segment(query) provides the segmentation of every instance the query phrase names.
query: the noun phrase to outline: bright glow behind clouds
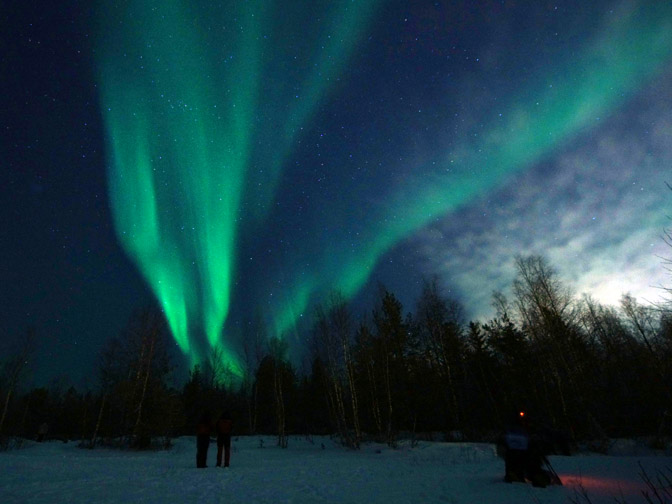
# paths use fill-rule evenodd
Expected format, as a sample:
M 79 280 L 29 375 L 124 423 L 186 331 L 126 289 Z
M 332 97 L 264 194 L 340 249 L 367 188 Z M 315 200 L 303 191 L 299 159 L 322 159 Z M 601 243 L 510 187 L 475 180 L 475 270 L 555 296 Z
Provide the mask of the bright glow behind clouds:
M 669 277 L 662 266 L 660 257 L 667 257 L 671 253 L 662 240 L 663 229 L 671 225 L 669 208 L 672 195 L 665 184 L 669 180 L 672 163 L 672 74 L 668 73 L 654 84 L 642 90 L 637 98 L 597 126 L 592 134 L 576 141 L 550 159 L 541 162 L 530 171 L 515 178 L 508 185 L 459 212 L 458 219 L 448 218 L 420 233 L 408 247 L 418 249 L 427 273 L 438 272 L 444 283 L 456 287 L 462 294 L 471 314 L 478 317 L 492 315 L 489 296 L 493 290 L 507 291 L 514 276 L 513 259 L 516 254 L 544 254 L 577 294 L 588 294 L 604 304 L 617 304 L 623 294 L 628 292 L 642 300 L 659 302 L 662 294 L 660 286 L 669 285 Z

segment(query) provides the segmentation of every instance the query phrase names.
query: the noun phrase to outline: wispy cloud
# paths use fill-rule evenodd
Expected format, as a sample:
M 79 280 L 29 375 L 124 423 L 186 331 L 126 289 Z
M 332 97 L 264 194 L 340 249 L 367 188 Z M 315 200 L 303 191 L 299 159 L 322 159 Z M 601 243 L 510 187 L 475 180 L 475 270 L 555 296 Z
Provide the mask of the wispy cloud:
M 672 74 L 667 74 L 609 117 L 596 119 L 595 127 L 547 159 L 476 203 L 444 217 L 441 222 L 418 233 L 412 245 L 420 254 L 427 274 L 437 274 L 448 285 L 458 288 L 471 316 L 478 317 L 491 315 L 490 300 L 492 290 L 508 289 L 515 274 L 513 263 L 515 254 L 544 254 L 577 294 L 587 293 L 604 303 L 616 304 L 623 293 L 629 292 L 643 300 L 656 301 L 661 297 L 660 285 L 669 284 L 670 279 L 661 264 L 660 256 L 670 256 L 672 252 L 662 240 L 663 229 L 671 224 L 672 195 L 665 185 L 672 177 Z

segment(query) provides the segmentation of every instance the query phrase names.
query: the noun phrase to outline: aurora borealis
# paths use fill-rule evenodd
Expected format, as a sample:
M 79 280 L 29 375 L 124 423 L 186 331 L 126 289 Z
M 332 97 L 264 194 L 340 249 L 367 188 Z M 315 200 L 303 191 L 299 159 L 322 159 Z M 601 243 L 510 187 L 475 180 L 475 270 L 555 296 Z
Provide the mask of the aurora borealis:
M 28 12 L 16 25 L 18 79 L 6 93 L 32 109 L 16 109 L 16 121 L 42 117 L 35 126 L 7 130 L 8 163 L 17 168 L 6 185 L 8 207 L 33 206 L 7 220 L 6 232 L 25 237 L 19 253 L 8 247 L 6 285 L 17 284 L 23 294 L 6 299 L 7 308 L 20 315 L 6 330 L 14 330 L 30 317 L 58 322 L 55 340 L 91 352 L 100 327 L 115 314 L 154 297 L 165 311 L 175 343 L 190 365 L 200 361 L 211 347 L 221 346 L 231 367 L 240 368 L 241 345 L 256 317 L 262 317 L 268 335 L 286 338 L 294 355 L 301 356 L 314 307 L 336 289 L 366 314 L 378 283 L 391 287 L 411 311 L 422 279 L 437 274 L 443 288 L 462 301 L 471 317 L 488 316 L 491 291 L 508 286 L 514 254 L 543 253 L 582 292 L 616 303 L 619 289 L 651 297 L 651 287 L 665 281 L 665 272 L 655 266 L 666 249 L 657 240 L 666 224 L 672 125 L 672 4 L 631 0 L 586 2 L 395 2 L 380 0 L 333 2 L 130 0 L 118 3 L 97 2 L 92 10 L 48 8 L 38 21 Z M 24 251 L 56 257 L 54 269 L 42 257 L 25 264 Z M 37 308 L 38 291 L 58 301 L 50 308 Z M 47 281 L 21 282 L 15 276 L 20 269 Z
M 121 38 L 102 42 L 103 48 L 114 47 L 113 54 L 102 56 L 101 77 L 113 161 L 110 176 L 111 197 L 119 236 L 128 252 L 138 264 L 162 305 L 174 336 L 183 352 L 193 353 L 188 334 L 200 327 L 211 345 L 221 345 L 219 333 L 228 311 L 234 257 L 235 227 L 250 145 L 249 114 L 255 102 L 255 78 L 259 56 L 254 47 L 259 38 L 251 13 L 241 13 L 241 27 L 219 42 L 238 57 L 225 65 L 201 57 L 201 38 L 184 21 L 189 15 L 187 8 L 176 1 L 162 4 L 160 16 L 149 4 L 109 13 L 105 20 L 117 19 L 122 29 L 112 34 Z M 220 94 L 218 90 L 227 85 L 226 92 Z M 175 37 L 165 37 L 164 33 L 175 33 Z
M 142 1 L 113 7 L 102 15 L 100 71 L 103 111 L 109 134 L 109 149 L 111 153 L 110 192 L 117 233 L 126 251 L 135 260 L 160 302 L 179 347 L 197 363 L 200 359 L 190 340 L 203 331 L 211 347 L 225 345 L 221 335 L 228 311 L 237 252 L 236 239 L 242 212 L 251 207 L 260 221 L 273 195 L 274 182 L 299 127 L 305 123 L 356 42 L 358 26 L 372 8 L 366 1 L 342 8 L 323 5 L 324 15 L 334 17 L 326 31 L 316 33 L 311 44 L 299 43 L 297 47 L 313 65 L 297 69 L 282 45 L 275 47 L 265 42 L 264 29 L 274 30 L 273 7 L 262 2 L 232 3 L 213 9 L 208 2 L 168 1 L 157 7 Z M 259 154 L 253 157 L 250 144 L 256 132 L 254 117 L 279 103 L 285 103 L 288 116 L 276 119 L 270 146 L 262 147 Z M 261 100 L 258 95 L 265 66 L 281 65 L 270 75 L 286 72 L 301 84 L 303 97 L 283 92 L 283 79 Z M 264 190 L 255 189 L 245 210 L 241 210 L 245 182 L 254 165 L 263 166 Z M 306 13 L 303 9 L 289 13 L 289 34 L 281 24 L 277 28 L 279 38 L 300 37 Z M 237 368 L 236 358 L 224 347 L 230 365 Z M 317 56 L 310 56 L 316 44 L 321 44 Z
M 190 339 L 200 325 L 212 347 L 224 343 L 220 337 L 227 318 L 238 256 L 237 229 L 241 220 L 263 232 L 264 222 L 239 216 L 272 202 L 276 183 L 301 127 L 310 125 L 312 111 L 344 67 L 359 30 L 351 27 L 367 17 L 358 11 L 374 9 L 365 2 L 354 3 L 343 15 L 327 22 L 326 31 L 313 30 L 302 9 L 283 13 L 283 27 L 264 5 L 232 3 L 212 10 L 171 0 L 157 8 L 139 0 L 105 17 L 105 23 L 120 28 L 102 42 L 101 75 L 104 112 L 110 133 L 112 156 L 111 191 L 118 232 L 127 251 L 137 262 L 165 310 L 173 333 L 183 353 L 193 353 Z M 360 227 L 357 251 L 333 243 L 320 249 L 310 235 L 301 239 L 315 259 L 303 276 L 296 272 L 270 313 L 276 335 L 285 335 L 311 300 L 335 288 L 351 298 L 368 279 L 379 258 L 395 244 L 432 220 L 500 185 L 509 175 L 525 169 L 598 116 L 602 116 L 672 57 L 672 27 L 662 8 L 625 11 L 612 20 L 605 21 L 581 46 L 577 54 L 529 79 L 522 94 L 503 97 L 506 117 L 489 117 L 478 138 L 460 141 L 432 166 L 417 166 L 399 188 L 390 183 L 384 204 L 371 204 L 353 188 L 345 188 L 348 198 L 330 203 L 338 219 L 344 206 L 366 204 L 367 215 L 355 224 L 346 219 L 329 223 L 336 228 Z M 257 131 L 253 116 L 267 117 L 275 128 L 260 156 L 251 155 L 251 141 Z M 252 196 L 243 208 L 245 180 L 255 167 L 262 175 L 251 176 L 263 189 L 251 188 Z M 318 57 L 302 56 L 306 68 L 292 68 L 293 53 L 307 54 L 319 47 Z M 277 48 L 264 43 L 266 31 L 280 34 Z M 291 84 L 301 86 L 294 96 L 282 90 Z M 284 121 L 275 119 L 278 108 L 288 114 Z M 261 86 L 262 74 L 274 85 Z M 325 7 L 323 16 L 334 15 Z

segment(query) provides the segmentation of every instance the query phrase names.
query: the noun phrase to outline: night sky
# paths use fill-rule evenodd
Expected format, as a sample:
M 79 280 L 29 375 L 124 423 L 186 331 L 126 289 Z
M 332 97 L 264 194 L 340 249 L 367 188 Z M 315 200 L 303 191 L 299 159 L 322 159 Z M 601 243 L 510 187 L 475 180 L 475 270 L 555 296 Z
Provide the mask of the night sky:
M 94 388 L 96 357 L 105 341 L 119 333 L 133 309 L 159 301 L 186 365 L 195 364 L 211 346 L 223 345 L 232 366 L 237 366 L 241 339 L 256 319 L 263 318 L 269 334 L 286 338 L 295 357 L 301 354 L 314 306 L 336 288 L 352 301 L 357 314 L 371 309 L 381 283 L 394 292 L 411 312 L 425 278 L 437 277 L 444 292 L 462 302 L 470 319 L 491 317 L 490 295 L 511 285 L 516 254 L 543 254 L 575 291 L 614 305 L 624 292 L 655 302 L 669 280 L 658 256 L 670 256 L 661 236 L 669 224 L 672 141 L 672 5 L 669 1 L 448 2 L 344 1 L 165 1 L 65 2 L 13 2 L 3 9 L 1 37 L 0 304 L 0 337 L 4 342 L 35 326 L 40 344 L 33 377 L 38 384 L 58 377 Z

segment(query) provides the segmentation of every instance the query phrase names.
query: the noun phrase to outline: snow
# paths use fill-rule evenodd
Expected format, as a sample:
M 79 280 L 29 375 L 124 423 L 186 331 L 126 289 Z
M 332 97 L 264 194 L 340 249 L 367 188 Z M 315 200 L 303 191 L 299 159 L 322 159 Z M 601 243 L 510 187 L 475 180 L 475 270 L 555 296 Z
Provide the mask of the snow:
M 495 446 L 489 444 L 421 442 L 415 447 L 403 443 L 396 449 L 376 444 L 367 444 L 359 451 L 345 450 L 327 437 L 304 438 L 291 436 L 288 450 L 275 447 L 275 437 L 234 437 L 230 468 L 214 468 L 216 445 L 211 442 L 207 469 L 195 469 L 195 437 L 175 439 L 175 446 L 170 451 L 136 452 L 107 449 L 83 450 L 73 444 L 55 441 L 43 443 L 27 442 L 24 448 L 0 453 L 0 503 L 158 503 L 163 504 L 188 502 L 219 503 L 496 503 L 546 503 L 587 502 L 575 493 L 581 484 L 594 504 L 615 502 L 614 496 L 633 504 L 643 502 L 639 462 L 651 474 L 672 467 L 672 457 L 644 455 L 628 456 L 577 455 L 570 457 L 554 456 L 549 459 L 565 484 L 544 489 L 521 483 L 507 484 L 502 481 L 504 461 L 496 456 Z

